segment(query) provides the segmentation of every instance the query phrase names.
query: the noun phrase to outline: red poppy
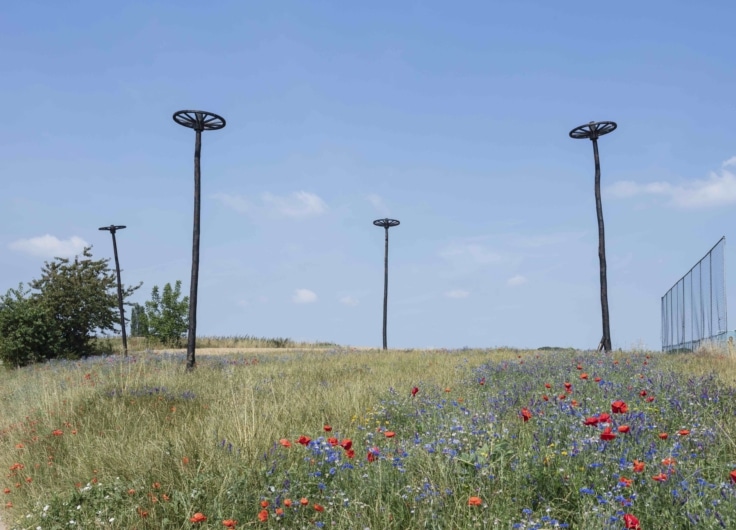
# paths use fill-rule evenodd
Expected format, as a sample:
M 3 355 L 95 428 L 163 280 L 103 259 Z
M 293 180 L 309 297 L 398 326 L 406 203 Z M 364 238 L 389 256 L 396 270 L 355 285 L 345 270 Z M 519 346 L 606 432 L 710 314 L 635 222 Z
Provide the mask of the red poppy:
M 624 401 L 618 400 L 616 401 L 615 401 L 611 404 L 611 408 L 613 413 L 627 413 L 628 411 L 628 406 Z
M 633 462 L 633 471 L 639 473 L 644 471 L 645 469 L 645 463 L 637 460 L 635 459 Z
M 384 433 L 386 438 L 393 438 L 395 436 L 395 432 L 391 431 L 387 431 Z
M 572 401 L 571 399 L 571 406 L 575 407 L 579 405 L 579 404 L 577 400 L 573 399 Z
M 663 459 L 661 462 L 662 465 L 667 466 L 673 466 L 677 463 L 675 459 L 671 457 L 670 457 Z
M 681 436 L 686 436 L 690 434 L 690 431 L 686 429 L 682 429 L 678 431 L 678 434 Z
M 641 530 L 641 528 L 638 519 L 634 515 L 626 513 L 628 514 L 624 514 L 623 519 L 625 526 L 625 530 Z
M 663 473 L 659 473 L 659 474 L 653 476 L 652 479 L 659 482 L 663 482 L 667 480 L 667 475 Z
M 369 462 L 373 462 L 380 456 L 380 452 L 379 448 L 374 446 L 373 448 L 369 449 L 367 455 L 367 459 Z
M 630 432 L 630 427 L 627 425 L 622 425 L 618 427 L 618 432 L 622 433 L 626 433 Z
M 63 431 L 59 429 L 53 430 L 51 434 L 55 436 L 59 436 L 63 435 Z
M 350 450 L 346 450 L 346 456 L 350 459 L 354 458 L 355 454 L 355 451 L 352 449 L 348 449 Z
M 603 379 L 602 378 L 597 376 L 597 377 L 594 378 L 594 382 L 598 383 L 599 382 Z
M 288 498 L 283 501 L 285 507 L 291 507 L 292 503 L 292 500 L 289 498 Z
M 339 444 L 344 450 L 349 451 L 352 447 L 352 443 L 351 439 L 343 439 Z
M 279 440 L 280 445 L 287 448 L 291 447 L 291 444 L 289 440 L 285 438 L 283 438 Z
M 486 379 L 487 378 L 483 377 L 479 380 L 479 383 L 480 385 L 484 385 L 486 381 Z
M 668 438 L 668 433 L 664 432 L 662 432 L 658 435 L 660 439 L 665 440 Z
M 545 388 L 549 389 L 551 388 L 551 384 L 549 383 L 545 383 Z
M 315 511 L 322 512 L 324 511 L 324 507 L 321 505 L 316 503 L 312 505 Z
M 641 396 L 639 397 L 643 397 L 647 396 L 647 391 L 645 390 L 641 390 L 639 394 Z
M 222 521 L 223 526 L 233 529 L 236 528 L 237 522 L 236 520 L 231 519 L 227 519 Z
M 332 427 L 328 424 L 325 424 L 323 428 L 325 432 L 329 432 L 332 431 Z
M 277 508 L 275 511 L 276 516 L 280 517 L 284 515 L 284 510 L 281 508 Z
M 595 416 L 591 416 L 584 419 L 584 425 L 591 425 L 589 426 L 597 425 L 599 421 L 599 418 Z
M 616 438 L 616 436 L 612 431 L 611 427 L 606 427 L 600 436 L 601 440 L 606 441 L 610 441 Z
M 308 499 L 306 498 L 302 498 L 300 499 L 300 503 L 303 507 L 304 506 L 308 505 Z
M 526 408 L 522 408 L 521 412 L 521 416 L 522 416 L 524 422 L 526 422 L 532 417 L 532 413 Z
M 563 384 L 566 390 L 567 390 L 571 389 L 572 385 L 570 382 L 565 382 Z
M 190 522 L 195 523 L 199 523 L 203 522 L 207 520 L 206 516 L 200 512 L 196 512 L 190 519 Z
M 602 413 L 598 415 L 598 419 L 599 423 L 606 423 L 610 421 L 610 415 L 607 413 Z
M 304 445 L 304 446 L 308 445 L 311 440 L 311 438 L 307 436 L 303 435 L 302 435 L 297 439 L 298 443 Z
M 468 506 L 481 506 L 482 504 L 482 499 L 479 497 L 475 496 L 471 496 L 468 500 Z
M 576 370 L 582 370 L 583 368 L 581 364 L 578 364 L 576 368 L 578 369 Z
M 729 476 L 732 482 L 736 483 L 736 470 L 732 471 L 731 471 Z
M 625 477 L 620 477 L 619 479 L 619 483 L 625 487 L 629 487 L 633 484 L 633 480 Z
M 587 373 L 583 373 L 578 377 L 582 380 L 587 380 L 589 376 L 588 375 Z
M 549 401 L 549 397 L 547 395 L 543 395 L 542 398 L 545 401 Z
M 419 388 L 415 386 L 415 387 L 412 388 L 411 392 L 411 396 L 413 397 L 419 392 Z
M 268 512 L 265 508 L 258 513 L 258 520 L 261 522 L 266 522 L 268 519 Z
M 267 508 L 269 505 L 269 501 L 265 500 L 264 500 L 260 502 L 260 506 L 263 508 Z
M 655 397 L 654 396 L 650 396 L 646 398 L 646 402 L 652 403 L 655 399 Z
M 566 399 L 566 395 L 564 394 L 560 394 L 558 397 L 559 400 L 564 400 Z

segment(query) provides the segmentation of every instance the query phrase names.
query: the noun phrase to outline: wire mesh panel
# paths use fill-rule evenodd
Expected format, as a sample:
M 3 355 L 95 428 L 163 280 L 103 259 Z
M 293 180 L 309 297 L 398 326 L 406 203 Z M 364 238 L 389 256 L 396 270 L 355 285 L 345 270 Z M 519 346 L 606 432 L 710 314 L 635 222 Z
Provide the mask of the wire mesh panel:
M 725 277 L 725 236 L 702 258 L 663 296 L 661 301 L 662 329 L 662 351 L 683 350 L 695 351 L 704 340 L 715 340 L 727 334 L 727 319 Z

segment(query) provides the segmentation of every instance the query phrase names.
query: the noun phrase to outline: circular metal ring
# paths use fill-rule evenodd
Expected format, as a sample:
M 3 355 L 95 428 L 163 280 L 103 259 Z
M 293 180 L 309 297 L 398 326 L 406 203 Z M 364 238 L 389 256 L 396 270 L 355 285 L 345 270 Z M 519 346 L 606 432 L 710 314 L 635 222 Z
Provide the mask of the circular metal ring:
M 210 130 L 216 130 L 225 128 L 226 122 L 224 118 L 216 114 L 209 112 L 197 110 L 181 110 L 173 113 L 173 120 L 180 125 L 199 131 Z
M 373 221 L 373 224 L 380 227 L 388 228 L 392 227 L 397 226 L 401 223 L 400 222 L 399 220 L 384 218 L 386 219 L 378 219 Z
M 592 140 L 609 133 L 613 131 L 617 128 L 617 124 L 612 121 L 601 121 L 599 122 L 591 122 L 577 127 L 570 131 L 569 136 L 574 139 L 590 139 Z

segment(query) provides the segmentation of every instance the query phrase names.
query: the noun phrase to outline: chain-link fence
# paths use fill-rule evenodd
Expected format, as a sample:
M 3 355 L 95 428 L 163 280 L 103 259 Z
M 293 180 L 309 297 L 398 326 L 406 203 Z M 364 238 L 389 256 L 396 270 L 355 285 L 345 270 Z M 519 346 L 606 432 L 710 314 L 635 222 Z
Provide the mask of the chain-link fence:
M 662 351 L 683 350 L 694 351 L 705 340 L 718 340 L 727 334 L 726 290 L 725 285 L 725 235 L 713 248 L 680 279 L 661 299 L 662 331 Z

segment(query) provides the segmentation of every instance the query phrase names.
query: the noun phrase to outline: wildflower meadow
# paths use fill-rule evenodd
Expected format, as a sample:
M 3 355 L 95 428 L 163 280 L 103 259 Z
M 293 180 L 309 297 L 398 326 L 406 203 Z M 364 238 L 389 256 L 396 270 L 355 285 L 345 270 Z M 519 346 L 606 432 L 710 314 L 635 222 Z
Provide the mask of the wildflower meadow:
M 303 528 L 361 529 L 641 529 L 736 528 L 736 361 L 727 355 L 615 352 L 483 350 L 371 351 L 336 348 L 200 356 L 194 373 L 185 373 L 183 354 L 168 353 L 97 357 L 76 361 L 54 361 L 18 370 L 0 371 L 0 467 L 1 515 L 8 528 L 46 530 L 76 528 L 142 529 Z

